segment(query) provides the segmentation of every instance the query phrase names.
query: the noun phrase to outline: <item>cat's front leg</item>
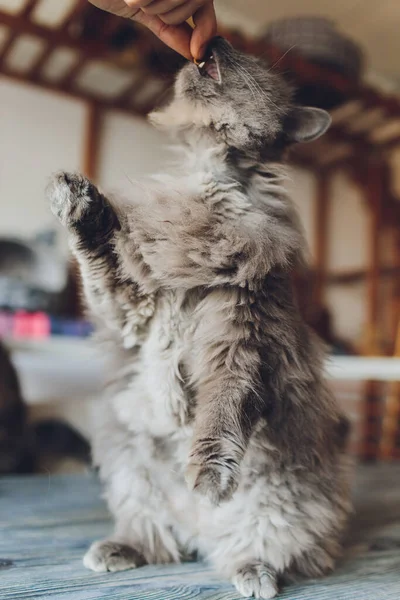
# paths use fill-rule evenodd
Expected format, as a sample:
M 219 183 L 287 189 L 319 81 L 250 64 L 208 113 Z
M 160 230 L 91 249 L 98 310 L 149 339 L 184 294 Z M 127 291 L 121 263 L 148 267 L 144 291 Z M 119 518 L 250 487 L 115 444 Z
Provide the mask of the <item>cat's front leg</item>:
M 240 481 L 241 464 L 248 446 L 249 440 L 255 424 L 259 418 L 259 400 L 253 390 L 249 386 L 249 382 L 244 382 L 239 378 L 227 373 L 220 381 L 217 376 L 214 382 L 199 391 L 197 409 L 195 419 L 194 436 L 186 472 L 186 481 L 189 488 L 209 498 L 213 504 L 218 505 L 222 502 L 230 500 L 238 486 Z
M 117 215 L 109 202 L 87 178 L 77 173 L 58 172 L 52 179 L 48 187 L 47 191 L 52 211 L 68 230 L 72 238 L 74 249 L 90 254 L 94 253 L 98 254 L 102 251 L 106 251 L 106 247 L 112 240 L 115 230 L 120 230 L 121 228 Z
M 252 435 L 258 422 L 265 411 L 266 397 L 261 380 L 261 361 L 259 347 L 252 322 L 249 317 L 249 304 L 240 292 L 233 287 L 213 290 L 202 301 L 197 314 L 199 319 L 194 333 L 191 358 L 188 367 L 196 394 L 196 406 L 193 427 L 194 434 L 186 472 L 186 480 L 189 487 L 206 496 L 215 504 L 229 500 L 240 483 L 241 465 Z
M 138 336 L 154 312 L 154 295 L 140 293 L 139 282 L 124 273 L 122 253 L 129 242 L 129 233 L 124 216 L 117 213 L 110 201 L 86 178 L 80 174 L 60 172 L 54 176 L 48 188 L 48 195 L 53 212 L 67 229 L 71 248 L 80 266 L 87 303 L 93 314 L 100 319 L 107 328 L 122 338 L 125 347 L 131 347 L 136 343 Z

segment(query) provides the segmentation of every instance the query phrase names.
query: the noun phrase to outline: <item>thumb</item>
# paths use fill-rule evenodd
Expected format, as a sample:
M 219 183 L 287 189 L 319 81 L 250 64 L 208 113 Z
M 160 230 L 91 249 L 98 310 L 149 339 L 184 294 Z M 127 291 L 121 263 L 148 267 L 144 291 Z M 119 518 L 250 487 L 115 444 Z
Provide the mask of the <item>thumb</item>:
M 196 26 L 192 34 L 190 45 L 190 52 L 194 59 L 199 60 L 203 58 L 206 52 L 208 42 L 216 35 L 217 29 L 217 24 L 213 0 L 207 3 L 197 10 L 197 11 L 193 16 L 193 20 Z

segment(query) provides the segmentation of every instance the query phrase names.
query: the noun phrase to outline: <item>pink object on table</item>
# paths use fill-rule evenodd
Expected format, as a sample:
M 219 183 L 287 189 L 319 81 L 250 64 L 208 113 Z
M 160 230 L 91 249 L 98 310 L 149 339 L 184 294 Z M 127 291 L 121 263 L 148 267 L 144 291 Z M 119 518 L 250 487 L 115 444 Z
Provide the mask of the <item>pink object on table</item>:
M 44 313 L 39 312 L 35 313 L 28 313 L 22 311 L 15 313 L 12 331 L 13 337 L 18 338 L 43 339 L 49 337 L 51 333 L 51 325 L 49 317 Z

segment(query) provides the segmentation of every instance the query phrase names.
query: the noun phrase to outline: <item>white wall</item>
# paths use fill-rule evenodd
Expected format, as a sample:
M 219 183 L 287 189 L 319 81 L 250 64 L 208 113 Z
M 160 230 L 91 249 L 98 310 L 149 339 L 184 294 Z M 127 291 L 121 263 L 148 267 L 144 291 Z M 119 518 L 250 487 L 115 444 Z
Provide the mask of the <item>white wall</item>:
M 39 229 L 58 226 L 48 207 L 45 198 L 45 188 L 50 175 L 57 170 L 80 170 L 82 164 L 83 142 L 86 108 L 83 102 L 44 91 L 0 77 L 0 235 L 14 235 L 30 237 Z M 165 138 L 142 119 L 135 119 L 119 113 L 106 113 L 102 125 L 102 145 L 99 155 L 99 182 L 106 190 L 116 190 L 128 196 L 130 189 L 130 181 L 158 169 L 166 157 Z M 61 248 L 65 247 L 63 231 L 59 229 L 61 239 Z
M 330 202 L 329 225 L 331 233 L 328 242 L 328 268 L 332 271 L 339 271 L 357 269 L 363 269 L 368 262 L 368 233 L 369 229 L 368 212 L 366 208 L 366 201 L 360 190 L 352 180 L 339 172 L 332 181 Z
M 339 173 L 332 179 L 330 203 L 328 246 L 328 255 L 327 259 L 329 272 L 334 273 L 366 268 L 368 260 L 367 254 L 368 216 L 365 200 L 356 185 L 343 174 Z M 363 340 L 366 318 L 366 287 L 364 282 L 355 285 L 337 286 L 328 286 L 326 296 L 326 302 L 333 318 L 334 329 L 338 336 L 358 343 Z M 289 184 L 290 192 L 301 216 L 310 252 L 310 264 L 314 261 L 316 227 L 315 217 L 316 215 L 315 206 L 316 182 L 312 173 L 298 169 L 292 169 Z
M 98 177 L 99 184 L 105 189 L 119 192 L 129 197 L 132 187 L 131 181 L 156 172 L 160 170 L 167 157 L 167 141 L 164 135 L 152 127 L 143 119 L 130 117 L 124 114 L 108 112 L 103 119 L 102 128 L 102 143 L 99 156 Z
M 368 265 L 368 234 L 369 228 L 366 201 L 361 192 L 354 182 L 343 174 L 339 173 L 333 178 L 331 191 L 329 221 L 330 233 L 328 241 L 328 268 L 331 273 L 363 269 Z M 359 343 L 365 341 L 365 326 L 366 322 L 367 294 L 365 282 L 356 284 L 343 286 L 330 286 L 327 291 L 327 304 L 333 316 L 333 324 L 336 333 L 345 339 L 350 339 Z
M 15 234 L 29 237 L 37 230 L 55 224 L 45 200 L 44 191 L 50 174 L 59 169 L 75 170 L 79 168 L 82 150 L 81 132 L 84 122 L 85 109 L 83 103 L 45 92 L 32 87 L 0 78 L 0 234 Z

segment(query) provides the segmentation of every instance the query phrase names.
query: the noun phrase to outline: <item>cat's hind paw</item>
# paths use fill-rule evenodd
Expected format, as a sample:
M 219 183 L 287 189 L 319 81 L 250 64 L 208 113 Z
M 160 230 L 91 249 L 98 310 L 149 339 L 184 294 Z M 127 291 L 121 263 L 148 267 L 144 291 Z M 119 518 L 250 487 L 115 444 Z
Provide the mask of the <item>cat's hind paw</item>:
M 133 569 L 144 565 L 145 561 L 141 554 L 131 547 L 127 545 L 109 540 L 94 542 L 83 558 L 84 567 L 96 572 L 115 572 Z
M 232 581 L 239 593 L 248 598 L 252 597 L 264 600 L 269 600 L 275 597 L 278 593 L 278 589 L 275 571 L 262 563 L 253 563 L 245 566 L 238 570 L 232 580 Z

